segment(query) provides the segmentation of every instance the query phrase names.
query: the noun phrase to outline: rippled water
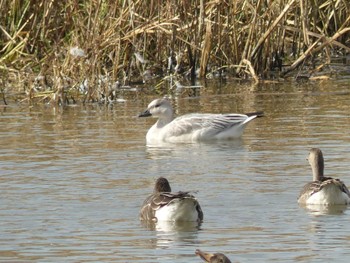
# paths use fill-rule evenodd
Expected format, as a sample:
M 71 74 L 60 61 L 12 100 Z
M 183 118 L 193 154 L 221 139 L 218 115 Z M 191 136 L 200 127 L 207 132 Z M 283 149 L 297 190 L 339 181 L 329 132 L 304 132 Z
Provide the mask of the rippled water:
M 327 175 L 338 177 L 350 185 L 350 83 L 345 80 L 341 82 L 326 81 L 307 84 L 269 84 L 257 86 L 230 84 L 219 86 L 209 86 L 201 90 L 185 91 L 173 99 L 178 115 L 191 112 L 249 112 L 264 109 L 266 117 L 255 120 L 249 124 L 241 140 L 211 143 L 168 145 L 160 147 L 145 147 L 145 133 L 155 120 L 136 117 L 154 97 L 125 95 L 127 102 L 107 107 L 98 105 L 70 106 L 64 108 L 13 106 L 0 108 L 0 134 L 1 138 L 0 169 L 0 262 L 202 262 L 194 253 L 196 248 L 211 252 L 223 252 L 235 262 L 346 262 L 350 260 L 350 211 L 345 207 L 328 210 L 317 207 L 311 208 L 298 207 L 296 199 L 302 186 L 311 179 L 311 170 L 306 160 L 310 147 L 320 147 L 324 152 Z M 204 212 L 204 221 L 201 226 L 162 224 L 154 226 L 143 225 L 138 219 L 139 208 L 146 196 L 152 191 L 154 180 L 160 175 L 168 178 L 174 190 L 194 190 Z

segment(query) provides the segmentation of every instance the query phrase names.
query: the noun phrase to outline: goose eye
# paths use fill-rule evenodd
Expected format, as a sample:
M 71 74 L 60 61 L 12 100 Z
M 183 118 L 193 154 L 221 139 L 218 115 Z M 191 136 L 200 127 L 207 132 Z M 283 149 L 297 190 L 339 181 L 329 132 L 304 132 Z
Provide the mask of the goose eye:
M 159 104 L 157 104 L 156 103 L 155 108 L 157 108 L 161 105 Z

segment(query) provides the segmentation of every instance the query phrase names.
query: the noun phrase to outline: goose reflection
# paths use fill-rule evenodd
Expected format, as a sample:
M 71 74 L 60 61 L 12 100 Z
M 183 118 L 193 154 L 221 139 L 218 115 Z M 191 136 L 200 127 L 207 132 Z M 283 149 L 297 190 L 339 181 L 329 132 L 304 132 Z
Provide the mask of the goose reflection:
M 152 244 L 154 248 L 170 248 L 174 246 L 174 244 L 199 244 L 198 237 L 198 231 L 199 233 L 201 223 L 195 222 L 179 222 L 161 221 L 157 222 L 147 221 L 141 221 L 142 226 L 154 232 L 155 238 L 155 242 Z
M 302 205 L 302 204 L 299 206 L 306 210 L 306 212 L 310 214 L 311 215 L 339 215 L 344 214 L 348 207 L 347 205 L 333 205 L 331 206 L 327 205 L 307 204 Z
M 153 231 L 164 232 L 197 232 L 201 227 L 201 222 L 193 222 L 165 221 L 161 221 L 155 222 L 150 220 L 144 221 L 146 220 L 141 220 L 141 225 L 146 228 Z
M 146 150 L 147 158 L 156 160 L 159 159 L 178 158 L 187 158 L 194 159 L 193 153 L 203 155 L 203 156 L 208 155 L 209 152 L 223 152 L 227 151 L 232 152 L 232 150 L 239 152 L 244 151 L 244 148 L 250 147 L 243 143 L 244 142 L 242 138 L 238 138 L 240 139 L 229 141 L 224 141 L 212 142 L 210 141 L 206 142 L 194 143 L 190 143 L 174 144 L 165 142 L 155 145 L 147 145 Z M 191 150 L 189 152 L 189 146 Z

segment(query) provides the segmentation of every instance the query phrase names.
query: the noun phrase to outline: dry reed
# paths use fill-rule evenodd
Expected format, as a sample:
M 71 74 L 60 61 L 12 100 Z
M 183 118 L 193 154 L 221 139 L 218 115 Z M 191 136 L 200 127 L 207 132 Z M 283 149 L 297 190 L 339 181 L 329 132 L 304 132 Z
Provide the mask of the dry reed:
M 259 0 L 225 1 L 177 1 L 173 0 L 165 1 L 132 1 L 90 0 L 86 1 L 70 0 L 66 1 L 2 0 L 0 18 L 0 70 L 2 85 L 1 93 L 13 92 L 26 94 L 25 101 L 31 102 L 36 98 L 41 101 L 63 104 L 80 97 L 85 102 L 97 101 L 107 103 L 114 100 L 120 86 L 141 83 L 171 75 L 190 78 L 220 76 L 224 73 L 229 76 L 258 80 L 286 76 L 302 66 L 306 69 L 314 66 L 314 61 L 318 59 L 318 64 L 329 64 L 332 54 L 350 52 L 350 3 L 346 0 L 293 0 L 263 1 Z

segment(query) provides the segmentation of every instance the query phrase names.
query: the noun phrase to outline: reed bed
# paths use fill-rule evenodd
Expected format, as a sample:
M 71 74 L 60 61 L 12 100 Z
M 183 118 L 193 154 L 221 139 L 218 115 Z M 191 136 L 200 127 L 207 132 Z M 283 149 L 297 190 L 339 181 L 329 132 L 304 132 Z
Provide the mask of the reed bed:
M 346 0 L 284 0 L 272 1 L 244 0 L 240 1 L 218 0 L 205 1 L 167 0 L 133 1 L 89 0 L 85 1 L 71 0 L 66 1 L 54 0 L 45 1 L 25 0 L 0 0 L 0 55 L 1 92 L 4 102 L 6 93 L 23 93 L 25 102 L 42 101 L 62 104 L 79 99 L 85 102 L 97 101 L 106 103 L 114 101 L 120 88 L 144 83 L 155 82 L 155 86 L 168 78 L 187 79 L 223 77 L 250 78 L 257 82 L 266 79 L 287 77 L 303 71 L 309 74 L 328 66 L 333 55 L 343 55 L 350 52 L 350 2 Z

